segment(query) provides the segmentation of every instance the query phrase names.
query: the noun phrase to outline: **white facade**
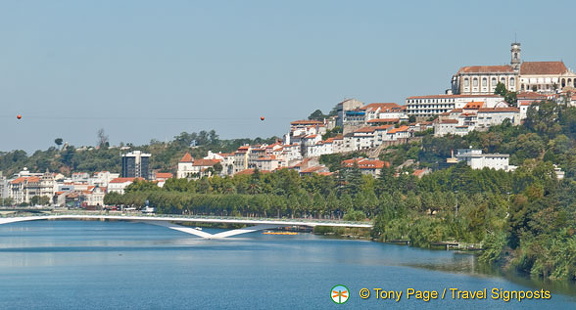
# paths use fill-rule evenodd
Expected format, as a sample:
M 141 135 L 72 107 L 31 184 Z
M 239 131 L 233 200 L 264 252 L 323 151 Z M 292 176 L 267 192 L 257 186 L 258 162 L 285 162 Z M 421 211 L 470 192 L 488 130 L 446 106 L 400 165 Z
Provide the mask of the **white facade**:
M 114 192 L 121 194 L 125 194 L 124 193 L 125 188 L 131 184 L 132 184 L 135 179 L 136 178 L 118 178 L 114 179 L 109 183 L 108 190 L 109 193 Z
M 121 175 L 118 173 L 112 173 L 108 171 L 102 171 L 94 174 L 92 178 L 90 178 L 88 183 L 91 185 L 97 185 L 101 187 L 107 187 L 109 182 L 114 179 L 119 177 Z
M 488 109 L 483 108 L 478 110 L 476 125 L 479 128 L 487 128 L 491 126 L 502 124 L 504 120 L 509 119 L 513 125 L 520 125 L 520 117 L 521 119 L 520 109 L 516 108 L 508 108 Z
M 41 197 L 47 197 L 51 200 L 56 191 L 57 186 L 53 174 L 47 172 L 39 175 L 25 172 L 20 174 L 25 176 L 21 176 L 9 181 L 8 195 L 13 199 L 13 203 L 17 204 L 24 203 L 30 203 L 31 198 L 36 196 Z
M 503 101 L 503 97 L 496 95 L 440 95 L 418 96 L 409 97 L 406 99 L 407 113 L 409 115 L 423 118 L 427 117 L 431 117 L 452 111 L 454 109 L 461 109 L 471 102 L 482 103 L 483 107 L 489 108 L 494 107 Z
M 486 168 L 498 170 L 502 170 L 509 171 L 513 169 L 509 164 L 509 154 L 482 154 L 482 150 L 476 149 L 459 149 L 456 156 L 459 161 L 466 161 L 467 165 L 474 169 L 481 169 Z

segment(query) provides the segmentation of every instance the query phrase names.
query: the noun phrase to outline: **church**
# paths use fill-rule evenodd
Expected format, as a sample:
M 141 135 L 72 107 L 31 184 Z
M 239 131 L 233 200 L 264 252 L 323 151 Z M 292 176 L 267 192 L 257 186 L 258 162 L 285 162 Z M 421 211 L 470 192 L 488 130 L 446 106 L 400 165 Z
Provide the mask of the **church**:
M 460 68 L 458 72 L 452 77 L 451 86 L 452 94 L 469 95 L 475 95 L 494 94 L 496 86 L 499 82 L 504 84 L 507 90 L 516 92 L 533 91 L 541 93 L 554 93 L 567 87 L 576 87 L 576 74 L 567 68 L 562 61 L 551 61 L 529 62 L 521 60 L 521 43 L 511 43 L 511 60 L 509 65 L 481 66 L 469 66 Z

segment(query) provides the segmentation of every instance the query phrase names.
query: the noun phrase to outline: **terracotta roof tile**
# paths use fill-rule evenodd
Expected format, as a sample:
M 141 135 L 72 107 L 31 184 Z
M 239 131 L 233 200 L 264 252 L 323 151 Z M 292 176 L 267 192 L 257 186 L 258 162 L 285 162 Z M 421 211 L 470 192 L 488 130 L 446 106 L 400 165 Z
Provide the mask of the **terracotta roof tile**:
M 193 158 L 190 154 L 190 153 L 187 152 L 181 159 L 180 162 L 193 162 L 194 159 Z
M 519 113 L 519 109 L 517 108 L 512 107 L 508 107 L 506 108 L 482 108 L 477 111 L 480 113 L 495 113 L 510 112 L 514 112 Z
M 400 121 L 400 119 L 398 118 L 389 118 L 385 119 L 373 119 L 366 122 L 368 123 L 396 123 Z
M 136 180 L 145 180 L 142 178 L 137 178 L 128 177 L 124 178 L 117 178 L 113 179 L 108 183 L 121 183 L 132 182 Z
M 513 68 L 509 65 L 503 65 L 499 66 L 468 66 L 460 68 L 460 69 L 457 74 L 472 73 L 512 73 L 514 72 Z
M 357 133 L 367 133 L 374 132 L 374 131 L 376 127 L 372 126 L 367 126 L 369 127 L 363 127 L 358 129 L 353 132 Z
M 173 177 L 173 174 L 171 173 L 163 173 L 157 172 L 156 175 L 155 175 L 157 179 L 168 179 Z
M 402 127 L 392 129 L 387 132 L 390 134 L 391 134 L 399 132 L 403 132 L 408 131 L 410 127 L 408 126 L 400 126 Z
M 482 102 L 470 102 L 466 104 L 463 109 L 478 109 L 483 107 L 484 105 L 484 103 Z
M 447 119 L 443 120 L 439 123 L 442 124 L 457 124 L 458 122 L 458 120 L 452 119 Z
M 342 165 L 346 167 L 352 167 L 356 164 L 358 168 L 363 169 L 381 169 L 384 167 L 390 167 L 390 163 L 385 161 L 377 160 L 373 160 L 361 158 L 353 158 L 355 159 L 351 159 L 342 161 Z
M 198 159 L 193 162 L 193 166 L 214 166 L 215 164 L 220 162 L 220 160 L 216 159 Z
M 562 61 L 542 61 L 538 62 L 522 62 L 520 69 L 520 75 L 544 74 L 557 75 L 562 74 L 568 72 L 567 68 Z

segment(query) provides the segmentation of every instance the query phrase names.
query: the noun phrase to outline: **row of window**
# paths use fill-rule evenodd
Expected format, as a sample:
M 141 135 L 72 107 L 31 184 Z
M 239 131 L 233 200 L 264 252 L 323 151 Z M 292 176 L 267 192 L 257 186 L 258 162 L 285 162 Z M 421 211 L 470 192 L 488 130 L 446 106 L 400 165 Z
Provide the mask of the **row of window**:
M 424 104 L 422 105 L 410 105 L 406 108 L 409 110 L 416 109 L 453 109 L 454 107 L 454 105 L 444 105 Z
M 423 103 L 454 103 L 455 101 L 455 99 L 411 99 L 406 101 L 408 102 L 406 103 L 414 103 L 418 104 Z
M 474 87 L 478 87 L 479 81 L 480 80 L 476 77 L 475 76 L 472 80 L 472 86 Z M 481 80 L 483 88 L 488 86 L 488 78 L 484 77 Z M 509 86 L 514 88 L 515 84 L 515 79 L 516 78 L 512 77 L 509 80 Z M 470 86 L 470 82 L 469 78 L 464 78 L 464 87 L 468 87 Z M 491 82 L 492 87 L 494 87 L 497 85 L 497 81 L 496 77 L 492 77 Z M 499 81 L 505 85 L 506 85 L 506 78 L 502 77 Z
M 439 114 L 447 112 L 449 112 L 449 110 L 415 110 L 417 111 L 412 111 L 408 114 L 415 115 L 421 115 L 426 114 L 424 115 L 435 114 Z

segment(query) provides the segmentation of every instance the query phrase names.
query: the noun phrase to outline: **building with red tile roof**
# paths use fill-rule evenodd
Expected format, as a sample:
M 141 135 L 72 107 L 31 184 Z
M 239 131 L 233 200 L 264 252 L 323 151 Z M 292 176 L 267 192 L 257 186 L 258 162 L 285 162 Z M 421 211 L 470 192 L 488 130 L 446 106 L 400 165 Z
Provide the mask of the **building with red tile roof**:
M 120 177 L 114 179 L 109 182 L 108 191 L 109 192 L 116 192 L 120 194 L 124 194 L 124 192 L 125 188 L 137 180 L 145 180 L 144 178 L 124 177 Z
M 160 181 L 164 181 L 168 179 L 172 178 L 175 176 L 171 173 L 167 173 L 157 172 L 155 174 L 155 180 Z
M 196 179 L 200 178 L 204 176 L 211 176 L 219 169 L 215 166 L 220 163 L 224 160 L 220 159 L 195 159 L 187 152 L 178 163 L 177 174 L 177 178 L 183 178 Z M 243 146 L 238 149 L 242 149 L 242 154 L 246 155 L 246 151 L 250 148 L 247 146 Z
M 359 158 L 355 158 L 351 159 L 342 161 L 342 166 L 346 168 L 351 168 L 355 167 L 359 169 L 363 174 L 370 175 L 375 177 L 380 175 L 381 170 L 385 167 L 390 167 L 390 163 L 388 162 L 375 159 Z
M 512 43 L 510 52 L 511 58 L 510 65 L 482 66 L 468 66 L 460 68 L 456 74 L 452 77 L 452 93 L 457 94 L 493 94 L 498 83 L 503 83 L 508 91 L 525 91 L 534 90 L 538 92 L 553 93 L 558 89 L 562 89 L 566 87 L 576 87 L 576 74 L 568 69 L 562 61 L 522 61 L 521 56 L 521 43 Z
M 51 201 L 57 188 L 55 183 L 54 174 L 47 172 L 43 174 L 34 174 L 28 173 L 26 169 L 20 176 L 8 182 L 8 195 L 13 199 L 13 203 L 17 204 L 26 203 L 30 203 L 32 197 L 38 196 L 39 197 L 48 197 Z

